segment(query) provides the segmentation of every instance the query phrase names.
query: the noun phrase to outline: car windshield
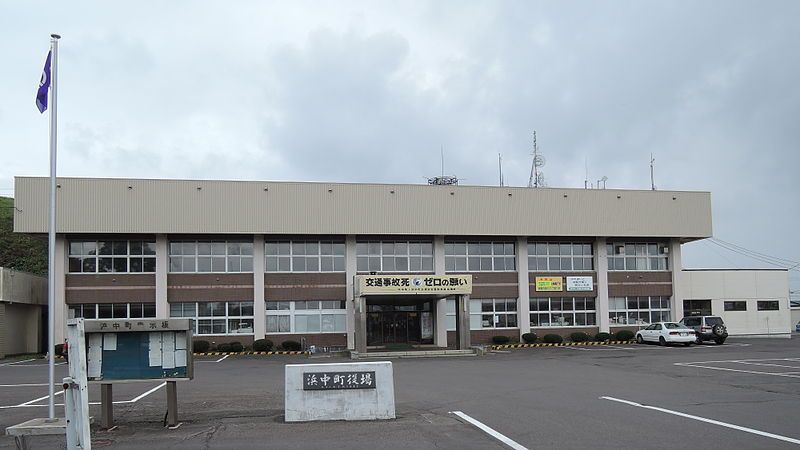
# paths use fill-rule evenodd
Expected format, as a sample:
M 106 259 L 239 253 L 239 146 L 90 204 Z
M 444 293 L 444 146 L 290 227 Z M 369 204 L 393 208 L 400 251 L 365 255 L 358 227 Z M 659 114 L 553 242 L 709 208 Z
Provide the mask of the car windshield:
M 723 323 L 722 319 L 719 317 L 706 317 L 705 320 L 707 326 L 722 325 Z
M 671 329 L 684 328 L 683 326 L 677 323 L 666 323 L 664 324 L 667 329 Z

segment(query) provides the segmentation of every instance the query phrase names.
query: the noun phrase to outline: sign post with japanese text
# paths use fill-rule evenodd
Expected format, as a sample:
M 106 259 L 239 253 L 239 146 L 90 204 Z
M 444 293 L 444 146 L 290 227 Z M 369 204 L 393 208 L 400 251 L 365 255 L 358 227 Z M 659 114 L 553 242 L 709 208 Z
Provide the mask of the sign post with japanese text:
M 338 420 L 364 420 L 391 419 L 396 418 L 392 362 L 361 362 L 359 363 L 312 364 L 290 364 L 285 366 L 285 421 L 292 422 Z

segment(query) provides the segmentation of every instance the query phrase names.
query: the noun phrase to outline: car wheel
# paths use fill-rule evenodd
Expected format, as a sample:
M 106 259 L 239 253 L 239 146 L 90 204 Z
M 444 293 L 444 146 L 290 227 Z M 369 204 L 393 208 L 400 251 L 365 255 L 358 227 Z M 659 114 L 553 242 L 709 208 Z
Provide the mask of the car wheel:
M 724 329 L 722 325 L 718 324 L 715 324 L 712 329 L 712 333 L 716 336 L 722 336 L 724 332 Z
M 636 338 L 636 342 L 639 344 L 643 344 L 644 342 L 644 341 L 641 335 L 637 335 Z
M 724 337 L 719 339 L 715 339 L 715 343 L 718 345 L 722 345 L 725 341 Z
M 698 335 L 696 337 L 695 344 L 699 345 L 703 343 L 703 342 L 702 338 Z
M 662 335 L 659 339 L 659 345 L 664 346 L 667 344 L 665 339 Z
M 684 346 L 688 347 L 692 345 L 692 343 L 690 342 L 686 342 L 685 341 Z

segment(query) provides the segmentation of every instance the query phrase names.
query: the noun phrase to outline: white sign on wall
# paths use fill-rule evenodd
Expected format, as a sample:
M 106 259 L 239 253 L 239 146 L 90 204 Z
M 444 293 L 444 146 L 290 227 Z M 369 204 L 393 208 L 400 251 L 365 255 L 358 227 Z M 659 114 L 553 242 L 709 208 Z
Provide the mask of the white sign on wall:
M 566 277 L 567 291 L 575 292 L 576 291 L 593 291 L 593 278 L 590 276 L 584 276 L 570 277 Z

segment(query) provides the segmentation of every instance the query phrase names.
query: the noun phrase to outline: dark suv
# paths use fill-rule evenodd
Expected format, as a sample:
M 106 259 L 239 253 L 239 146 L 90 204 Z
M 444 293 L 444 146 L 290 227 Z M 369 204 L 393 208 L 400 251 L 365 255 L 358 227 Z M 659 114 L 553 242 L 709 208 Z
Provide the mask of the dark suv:
M 728 333 L 725 324 L 721 317 L 715 316 L 691 316 L 682 318 L 680 323 L 688 328 L 695 330 L 696 338 L 696 342 L 699 344 L 705 341 L 713 340 L 717 344 L 723 344 L 728 337 Z

